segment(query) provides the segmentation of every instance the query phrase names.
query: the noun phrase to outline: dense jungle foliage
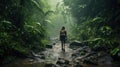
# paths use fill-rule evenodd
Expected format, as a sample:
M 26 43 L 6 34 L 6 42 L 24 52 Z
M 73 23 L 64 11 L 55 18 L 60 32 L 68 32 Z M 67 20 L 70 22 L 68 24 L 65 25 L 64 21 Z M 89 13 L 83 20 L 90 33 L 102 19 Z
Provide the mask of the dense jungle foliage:
M 73 32 L 77 32 L 72 35 L 75 35 L 71 37 L 74 39 L 75 38 L 76 40 L 76 38 L 81 41 L 89 41 L 88 45 L 90 45 L 92 47 L 107 46 L 109 48 L 109 52 L 111 55 L 115 55 L 120 56 L 120 0 L 64 0 L 65 5 L 69 7 L 68 9 L 71 13 L 76 19 L 76 25 L 72 26 L 76 28 L 73 28 Z
M 45 0 L 0 0 L 0 59 L 7 59 L 12 60 L 12 57 L 25 57 L 31 50 L 38 51 L 39 51 L 45 47 L 45 44 L 47 44 L 47 40 L 45 39 L 46 35 L 46 33 L 45 28 L 46 30 L 45 24 L 47 24 L 47 22 L 45 22 L 47 14 L 49 14 L 49 11 L 48 11 L 50 7 L 49 6 Z
M 72 31 L 72 32 L 69 37 L 69 39 L 73 40 L 77 40 L 85 42 L 90 46 L 94 48 L 95 47 L 104 46 L 108 47 L 109 53 L 114 56 L 119 56 L 120 58 L 120 0 L 63 0 L 63 2 L 58 2 L 58 4 L 54 5 L 54 10 L 51 10 L 51 8 L 50 3 L 46 0 L 0 0 L 0 59 L 2 60 L 6 59 L 11 61 L 17 57 L 24 57 L 28 56 L 31 51 L 40 51 L 44 49 L 46 44 L 49 42 L 47 38 L 49 37 L 48 33 L 52 35 L 52 36 L 56 36 L 59 34 L 59 27 L 63 25 L 67 27 L 68 28 L 70 27 L 71 29 L 67 31 L 71 31 L 68 34 Z M 54 31 L 57 31 L 56 33 L 54 35 Z M 55 1 L 51 2 L 54 3 L 54 2 Z

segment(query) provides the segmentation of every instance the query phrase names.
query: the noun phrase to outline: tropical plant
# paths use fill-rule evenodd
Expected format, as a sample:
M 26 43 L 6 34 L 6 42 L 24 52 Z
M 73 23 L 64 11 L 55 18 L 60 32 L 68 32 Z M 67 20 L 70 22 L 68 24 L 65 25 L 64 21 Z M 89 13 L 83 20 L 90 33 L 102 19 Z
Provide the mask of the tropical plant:
M 94 45 L 91 47 L 98 46 L 105 45 L 111 48 L 110 53 L 113 55 L 118 54 L 116 53 L 120 52 L 120 47 L 119 49 L 120 42 L 119 44 L 120 37 L 119 32 L 120 34 L 120 27 L 118 18 L 120 18 L 120 8 L 119 10 L 120 6 L 120 1 L 118 0 L 98 0 L 100 1 L 96 0 L 64 0 L 65 5 L 70 7 L 69 8 L 71 9 L 72 14 L 77 20 L 76 24 L 78 25 L 73 29 L 77 34 L 72 36 L 78 37 L 77 39 L 82 41 L 91 40 L 91 41 L 97 38 L 101 38 L 95 43 L 91 45 Z

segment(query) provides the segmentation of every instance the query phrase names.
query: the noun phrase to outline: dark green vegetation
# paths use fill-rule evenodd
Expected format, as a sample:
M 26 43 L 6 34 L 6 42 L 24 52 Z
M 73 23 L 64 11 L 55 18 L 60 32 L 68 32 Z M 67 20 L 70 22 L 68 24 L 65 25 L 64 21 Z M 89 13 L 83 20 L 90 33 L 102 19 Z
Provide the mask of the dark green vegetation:
M 46 1 L 42 0 L 0 0 L 0 59 L 5 60 L 3 59 L 7 59 L 11 60 L 13 59 L 8 57 L 26 57 L 26 56 L 31 50 L 38 51 L 39 51 L 44 48 L 45 44 L 47 44 L 47 40 L 43 38 L 47 37 L 46 36 L 46 33 L 45 28 L 46 30 L 45 24 L 48 24 L 44 21 L 45 19 L 45 18 L 48 13 L 49 12 L 47 12 L 49 8 L 47 4 L 46 6 Z
M 87 44 L 90 45 L 92 47 L 94 47 L 105 46 L 109 48 L 109 52 L 111 55 L 115 55 L 120 57 L 120 0 L 64 0 L 65 5 L 69 7 L 68 9 L 70 9 L 71 14 L 75 17 L 77 21 L 76 22 L 75 28 L 73 28 L 73 32 L 76 32 L 73 37 L 73 39 L 77 37 L 78 40 L 82 41 L 86 41 L 90 42 Z
M 70 39 L 75 39 L 81 41 L 87 42 L 88 45 L 92 47 L 94 47 L 105 46 L 109 48 L 109 51 L 108 51 L 112 56 L 116 56 L 120 55 L 120 0 L 63 0 L 64 4 L 63 2 L 62 5 L 58 5 L 61 3 L 58 3 L 55 7 L 58 9 L 54 10 L 57 12 L 53 14 L 55 15 L 51 15 L 49 14 L 54 12 L 52 11 L 51 11 L 48 3 L 47 0 L 0 0 L 0 60 L 8 59 L 9 60 L 13 60 L 15 56 L 16 57 L 27 57 L 31 51 L 40 51 L 45 48 L 45 46 L 48 42 L 46 35 L 47 36 L 50 30 L 46 28 L 48 27 L 46 26 L 53 26 L 53 29 L 55 26 L 52 25 L 56 25 L 56 27 L 58 27 L 60 24 L 63 25 L 60 23 L 68 23 L 74 21 L 75 25 L 71 24 L 72 30 L 74 32 L 70 37 Z M 56 23 L 51 23 L 49 20 L 50 20 L 56 22 Z M 70 19 L 74 19 L 75 17 L 76 21 Z M 62 22 L 57 24 L 57 20 L 58 22 Z M 60 16 L 60 18 L 58 17 L 55 16 Z M 60 28 L 56 28 L 57 29 L 59 29 Z

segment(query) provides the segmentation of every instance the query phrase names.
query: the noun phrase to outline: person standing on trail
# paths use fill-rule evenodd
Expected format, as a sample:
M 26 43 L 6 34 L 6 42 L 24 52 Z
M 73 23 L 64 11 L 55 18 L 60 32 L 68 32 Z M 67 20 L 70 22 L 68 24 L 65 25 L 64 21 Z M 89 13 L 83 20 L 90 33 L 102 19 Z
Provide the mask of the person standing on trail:
M 64 26 L 63 26 L 60 31 L 60 38 L 62 50 L 65 51 L 65 43 L 67 39 L 67 31 L 66 31 Z

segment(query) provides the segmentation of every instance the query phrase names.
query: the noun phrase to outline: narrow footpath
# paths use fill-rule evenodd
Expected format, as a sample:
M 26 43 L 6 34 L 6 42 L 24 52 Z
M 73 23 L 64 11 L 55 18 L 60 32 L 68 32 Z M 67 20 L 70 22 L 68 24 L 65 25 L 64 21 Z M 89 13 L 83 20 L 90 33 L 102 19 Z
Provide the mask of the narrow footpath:
M 81 43 L 77 41 L 70 43 L 66 43 L 65 48 L 65 52 L 61 50 L 61 43 L 58 41 L 57 41 L 51 45 L 48 45 L 45 51 L 44 51 L 37 53 L 32 52 L 33 58 L 30 58 L 22 59 L 18 61 L 8 64 L 1 66 L 4 67 L 118 67 L 118 65 L 113 65 L 112 62 L 112 58 L 109 56 L 111 55 L 109 55 L 103 51 L 99 52 L 99 53 L 95 51 L 93 51 L 90 47 L 85 45 L 83 46 L 81 46 Z

